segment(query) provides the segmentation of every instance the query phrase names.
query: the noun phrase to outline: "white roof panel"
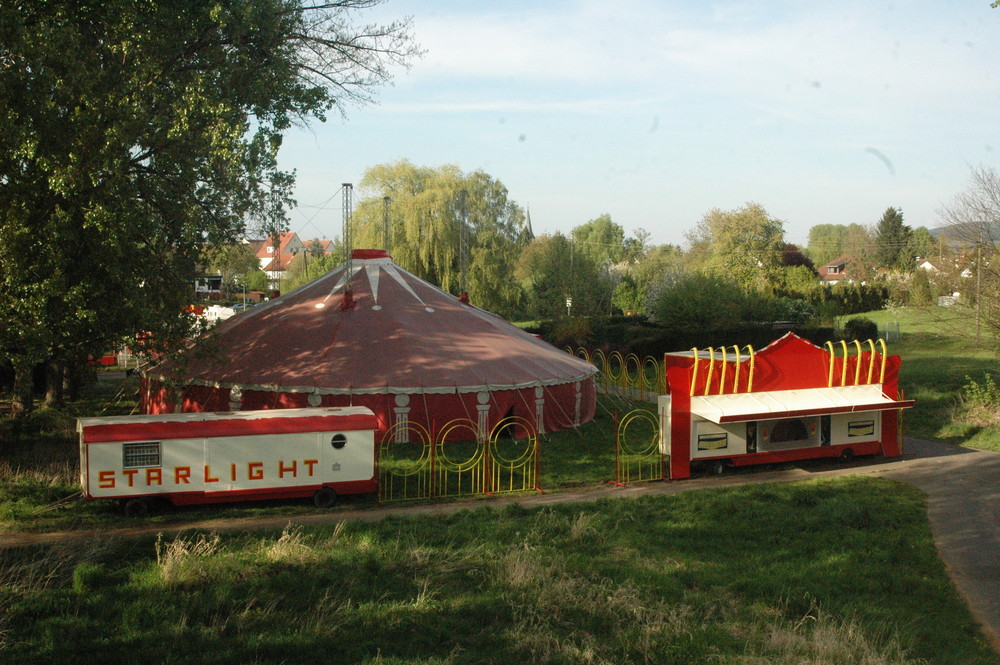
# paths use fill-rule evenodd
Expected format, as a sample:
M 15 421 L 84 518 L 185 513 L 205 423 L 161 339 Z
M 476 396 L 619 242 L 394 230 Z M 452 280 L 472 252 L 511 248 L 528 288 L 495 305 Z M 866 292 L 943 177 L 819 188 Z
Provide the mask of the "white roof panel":
M 871 411 L 905 408 L 912 406 L 915 402 L 894 400 L 882 394 L 881 384 L 731 394 L 698 396 L 691 397 L 691 412 L 714 423 L 736 422 L 839 413 Z

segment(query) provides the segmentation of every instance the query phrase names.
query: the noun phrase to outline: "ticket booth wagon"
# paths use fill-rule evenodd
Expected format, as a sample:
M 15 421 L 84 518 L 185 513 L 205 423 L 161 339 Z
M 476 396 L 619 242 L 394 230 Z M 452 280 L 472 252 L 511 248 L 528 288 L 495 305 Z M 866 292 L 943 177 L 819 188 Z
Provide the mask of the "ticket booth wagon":
M 658 399 L 662 453 L 670 456 L 670 478 L 689 478 L 693 466 L 719 473 L 728 466 L 740 466 L 816 458 L 879 454 L 893 458 L 901 453 L 900 412 L 915 402 L 902 399 L 898 388 L 899 356 L 888 356 L 883 342 L 828 343 L 824 349 L 790 332 L 758 352 L 734 347 L 667 354 L 665 361 L 667 393 Z

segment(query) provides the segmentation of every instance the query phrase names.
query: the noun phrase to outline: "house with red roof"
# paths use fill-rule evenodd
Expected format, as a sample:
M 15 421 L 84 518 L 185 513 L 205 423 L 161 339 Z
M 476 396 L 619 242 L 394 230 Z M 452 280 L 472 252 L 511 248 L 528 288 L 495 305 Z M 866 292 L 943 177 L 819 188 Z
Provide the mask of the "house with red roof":
M 322 247 L 322 255 L 327 256 L 332 254 L 333 244 L 332 240 L 312 240 L 302 241 L 295 232 L 283 232 L 278 237 L 278 242 L 276 248 L 274 235 L 263 241 L 257 252 L 257 257 L 260 262 L 261 268 L 269 276 L 272 288 L 278 289 L 281 280 L 285 275 L 289 267 L 298 257 L 310 252 L 315 253 L 315 245 Z
M 841 256 L 822 266 L 818 270 L 819 276 L 822 283 L 829 284 L 835 284 L 839 282 L 853 282 L 854 280 L 851 275 L 850 268 L 851 256 Z
M 272 288 L 279 288 L 280 281 L 297 254 L 301 252 L 305 246 L 296 233 L 292 232 L 282 232 L 275 243 L 275 236 L 268 237 L 258 249 L 257 257 L 260 262 L 261 270 L 268 274 Z

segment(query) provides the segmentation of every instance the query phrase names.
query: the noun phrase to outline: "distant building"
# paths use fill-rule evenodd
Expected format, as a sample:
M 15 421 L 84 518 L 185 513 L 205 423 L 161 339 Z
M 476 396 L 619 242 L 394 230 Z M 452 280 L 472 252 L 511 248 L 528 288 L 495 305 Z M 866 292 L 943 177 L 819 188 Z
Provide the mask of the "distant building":
M 826 284 L 836 284 L 840 282 L 853 282 L 850 272 L 850 263 L 852 259 L 848 256 L 841 256 L 822 266 L 818 269 L 820 280 Z
M 322 255 L 327 256 L 332 253 L 333 243 L 329 240 L 312 240 L 302 241 L 295 232 L 284 232 L 278 238 L 278 246 L 275 252 L 274 236 L 269 237 L 260 244 L 257 250 L 257 257 L 260 262 L 261 270 L 268 274 L 271 288 L 278 289 L 281 280 L 285 275 L 290 265 L 297 257 L 313 250 L 315 244 L 322 248 Z

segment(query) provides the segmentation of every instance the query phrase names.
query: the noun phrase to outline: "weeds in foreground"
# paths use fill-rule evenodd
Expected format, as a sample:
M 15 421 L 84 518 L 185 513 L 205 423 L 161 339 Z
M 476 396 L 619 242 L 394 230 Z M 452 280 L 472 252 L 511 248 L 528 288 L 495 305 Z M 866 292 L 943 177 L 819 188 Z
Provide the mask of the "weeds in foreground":
M 577 663 L 864 663 L 870 665 L 906 665 L 926 662 L 998 665 L 947 580 L 932 542 L 919 493 L 881 479 L 849 479 L 607 501 L 584 505 L 468 511 L 450 515 L 311 528 L 292 525 L 272 535 L 191 533 L 142 541 L 125 541 L 91 552 L 48 548 L 6 553 L 0 595 L 5 601 L 6 643 L 0 646 L 0 658 L 14 662 L 56 662 L 83 650 L 101 653 L 102 663 L 137 662 L 140 643 L 143 662 L 271 663 L 294 661 L 398 663 L 570 662 Z M 36 582 L 24 583 L 33 565 Z

